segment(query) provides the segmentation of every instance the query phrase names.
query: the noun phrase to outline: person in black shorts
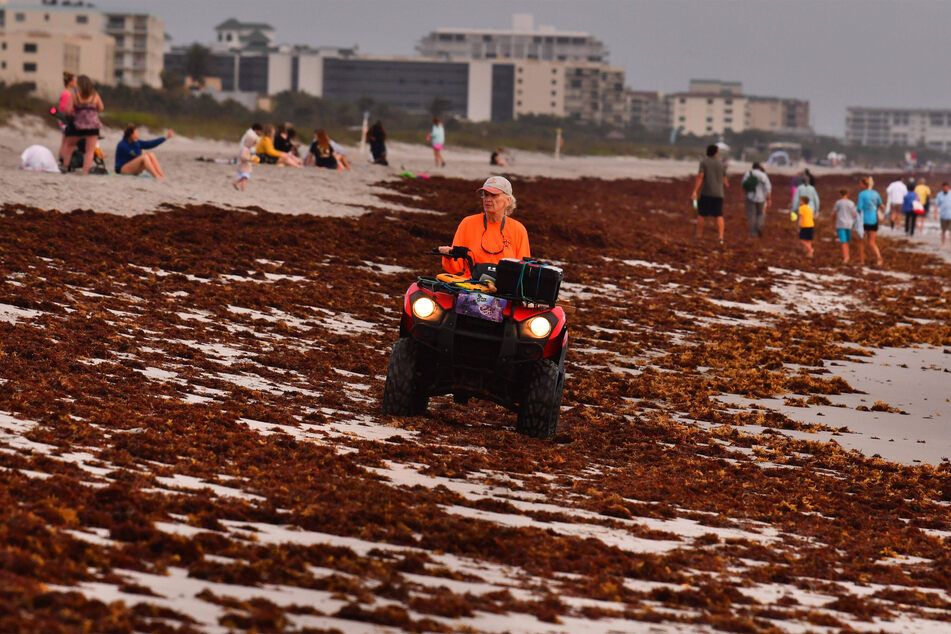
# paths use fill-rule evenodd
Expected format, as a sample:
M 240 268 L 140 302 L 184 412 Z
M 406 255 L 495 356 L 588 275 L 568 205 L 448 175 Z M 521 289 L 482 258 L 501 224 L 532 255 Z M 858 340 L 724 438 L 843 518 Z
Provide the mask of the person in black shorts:
M 716 218 L 719 244 L 723 244 L 724 232 L 723 205 L 725 190 L 728 186 L 723 163 L 717 157 L 719 149 L 715 143 L 707 146 L 706 155 L 699 163 L 699 170 L 691 197 L 698 213 L 696 238 L 701 239 L 704 225 L 704 218 Z

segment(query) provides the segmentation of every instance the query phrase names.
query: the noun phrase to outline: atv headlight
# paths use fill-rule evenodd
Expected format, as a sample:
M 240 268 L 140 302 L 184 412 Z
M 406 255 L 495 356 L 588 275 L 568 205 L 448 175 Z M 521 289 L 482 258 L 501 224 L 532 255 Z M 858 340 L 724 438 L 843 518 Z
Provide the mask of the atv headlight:
M 427 320 L 437 316 L 438 307 L 435 301 L 431 298 L 427 296 L 422 296 L 415 299 L 412 303 L 412 311 L 415 316 L 420 319 Z
M 527 330 L 526 334 L 536 338 L 543 338 L 548 336 L 552 330 L 552 324 L 545 316 L 535 316 L 527 321 Z

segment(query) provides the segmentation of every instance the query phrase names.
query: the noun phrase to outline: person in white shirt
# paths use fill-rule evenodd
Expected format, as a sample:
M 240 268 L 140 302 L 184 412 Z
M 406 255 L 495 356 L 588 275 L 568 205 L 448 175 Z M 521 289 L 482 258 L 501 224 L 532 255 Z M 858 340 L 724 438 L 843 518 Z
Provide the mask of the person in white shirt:
M 899 178 L 888 185 L 886 192 L 886 197 L 889 210 L 889 220 L 890 228 L 894 229 L 895 223 L 897 219 L 901 218 L 901 209 L 904 198 L 908 191 L 906 184 Z

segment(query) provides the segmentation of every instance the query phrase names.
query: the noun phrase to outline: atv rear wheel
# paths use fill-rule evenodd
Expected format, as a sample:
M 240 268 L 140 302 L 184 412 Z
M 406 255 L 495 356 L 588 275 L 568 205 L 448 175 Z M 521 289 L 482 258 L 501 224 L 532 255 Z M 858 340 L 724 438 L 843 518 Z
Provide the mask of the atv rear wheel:
M 422 389 L 419 367 L 419 344 L 411 338 L 400 338 L 393 345 L 390 356 L 382 403 L 382 413 L 400 416 L 420 415 L 426 413 L 429 397 Z
M 557 430 L 562 397 L 563 375 L 556 364 L 547 358 L 535 363 L 528 372 L 528 383 L 524 396 L 520 404 L 515 431 L 535 438 L 548 439 L 553 438 Z

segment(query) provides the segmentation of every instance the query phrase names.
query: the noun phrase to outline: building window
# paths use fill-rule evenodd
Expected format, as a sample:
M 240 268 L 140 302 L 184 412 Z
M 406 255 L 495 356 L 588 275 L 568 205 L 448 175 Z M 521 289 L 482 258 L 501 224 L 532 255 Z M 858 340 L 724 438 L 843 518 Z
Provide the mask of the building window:
M 556 102 L 551 102 L 551 107 L 554 108 L 556 107 Z
M 553 79 L 551 81 L 552 86 L 553 85 L 557 85 L 557 80 Z
M 14 17 L 16 22 L 24 22 L 25 20 L 25 14 L 23 13 L 15 13 Z
M 557 74 L 557 69 L 553 68 L 552 70 L 552 74 Z
M 732 109 L 725 109 L 724 112 L 724 114 L 728 114 L 726 115 L 732 114 Z
M 517 80 L 517 84 L 522 84 L 523 81 L 522 78 L 518 78 Z
M 4 61 L 2 62 L 0 62 L 0 69 L 6 69 L 6 62 Z
M 44 21 L 47 21 L 47 23 L 50 19 L 50 17 L 48 13 L 46 14 L 44 14 Z
M 230 33 L 229 32 L 226 36 L 226 41 L 231 42 L 232 40 L 232 34 Z
M 706 132 L 709 133 L 713 132 L 712 131 L 712 127 L 711 126 L 707 126 L 706 128 Z
M 712 123 L 712 117 L 707 117 L 706 120 L 707 123 Z
M 24 53 L 36 53 L 37 51 L 37 44 L 35 43 L 24 43 Z
M 732 105 L 732 99 L 727 99 L 723 102 L 727 105 Z
M 36 72 L 37 68 L 37 67 L 36 63 L 30 62 L 25 62 L 23 65 L 23 71 L 33 73 L 31 72 Z
M 557 96 L 557 92 L 558 91 L 555 90 L 551 91 L 551 95 L 554 97 L 555 96 Z
M 0 48 L 0 50 L 6 50 L 7 48 L 7 46 L 6 42 L 3 42 L 2 44 L 2 48 Z
M 713 103 L 713 99 L 707 99 L 707 103 L 708 105 L 712 105 Z
M 729 124 L 732 123 L 732 118 L 725 118 L 724 121 L 725 124 Z
M 77 15 L 76 18 L 76 23 L 80 24 L 84 24 L 88 23 L 88 16 L 86 15 Z
M 686 99 L 684 98 L 680 98 L 679 101 L 679 103 L 684 104 L 686 103 Z
M 522 101 L 520 100 L 518 101 L 517 102 L 517 106 L 522 106 Z

